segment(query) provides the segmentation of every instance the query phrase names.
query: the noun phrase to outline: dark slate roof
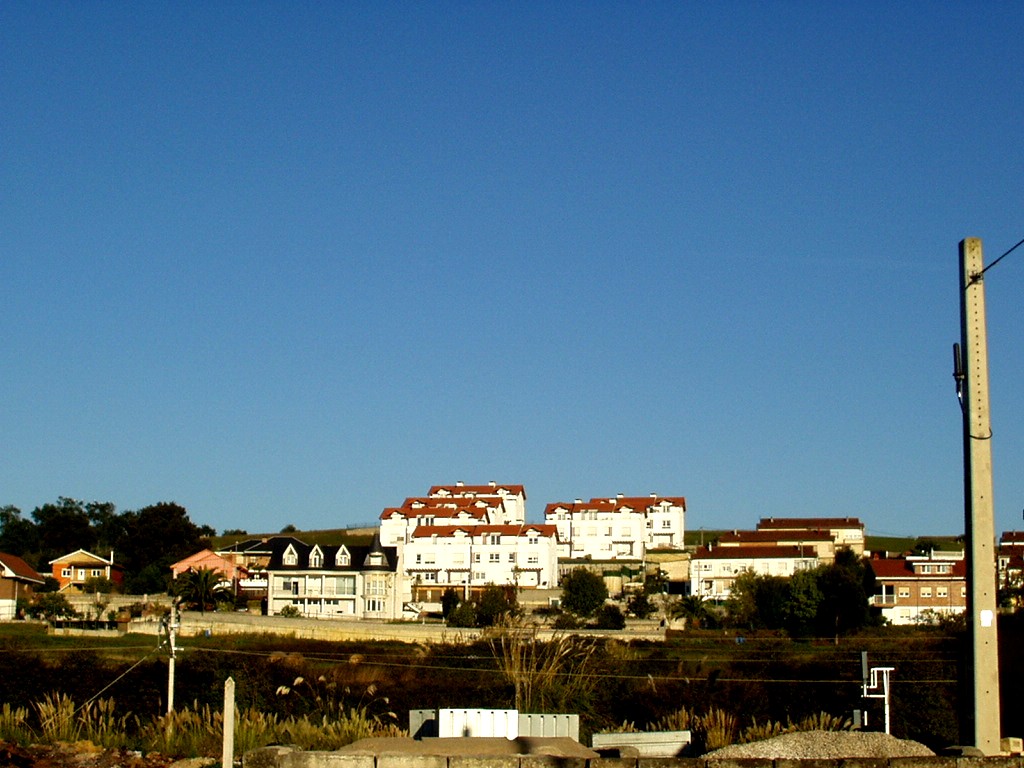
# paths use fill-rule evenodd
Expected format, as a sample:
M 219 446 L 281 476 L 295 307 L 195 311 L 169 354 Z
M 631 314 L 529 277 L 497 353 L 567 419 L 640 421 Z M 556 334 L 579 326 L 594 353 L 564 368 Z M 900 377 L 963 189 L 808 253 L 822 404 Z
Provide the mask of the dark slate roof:
M 289 536 L 276 536 L 268 538 L 252 539 L 243 540 L 217 550 L 218 553 L 225 552 L 257 554 L 262 554 L 271 552 L 276 542 L 283 541 L 304 544 L 299 539 Z
M 303 572 L 313 570 L 325 572 L 397 571 L 398 561 L 397 547 L 384 547 L 380 545 L 379 534 L 370 546 L 344 545 L 310 545 L 296 539 L 276 538 L 269 541 L 271 553 L 267 571 L 288 571 Z M 314 570 L 309 567 L 310 553 L 318 546 L 323 555 L 323 564 Z M 346 548 L 350 556 L 350 565 L 335 565 L 338 551 L 342 546 Z M 285 565 L 283 559 L 289 545 L 293 546 L 297 555 L 297 565 Z M 382 554 L 382 565 L 371 565 L 371 554 Z

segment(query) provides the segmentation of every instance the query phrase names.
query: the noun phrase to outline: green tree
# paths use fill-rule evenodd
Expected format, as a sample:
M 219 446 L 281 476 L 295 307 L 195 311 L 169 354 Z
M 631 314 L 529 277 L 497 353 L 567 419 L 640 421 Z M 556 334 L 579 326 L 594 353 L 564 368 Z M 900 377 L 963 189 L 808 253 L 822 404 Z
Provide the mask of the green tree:
M 515 617 L 519 612 L 519 607 L 514 586 L 509 585 L 503 586 L 489 584 L 484 589 L 476 605 L 476 617 L 477 625 L 482 627 L 491 626 L 504 617 Z
M 730 588 L 728 597 L 725 605 L 730 625 L 752 629 L 756 627 L 758 622 L 758 609 L 757 602 L 759 581 L 761 577 L 751 569 L 745 569 L 735 577 Z
M 69 603 L 65 595 L 58 593 L 45 593 L 36 595 L 34 600 L 29 609 L 29 615 L 43 618 L 48 620 L 62 617 L 73 618 L 79 615 Z
M 0 508 L 0 551 L 23 557 L 32 555 L 38 552 L 39 544 L 38 528 L 33 521 L 23 518 L 20 509 L 11 505 Z M 34 563 L 37 568 L 40 564 Z
M 448 619 L 448 625 L 454 627 L 477 627 L 476 607 L 472 601 L 463 601 L 452 611 Z
M 185 573 L 180 574 L 172 583 L 172 594 L 180 598 L 186 607 L 197 607 L 202 614 L 208 607 L 213 608 L 219 600 L 230 597 L 230 589 L 223 581 L 223 576 L 219 571 L 209 568 L 191 569 Z
M 789 585 L 789 596 L 783 610 L 785 625 L 791 635 L 800 635 L 813 631 L 822 597 L 818 582 L 818 574 L 816 570 L 806 570 L 798 572 L 791 577 Z
M 711 623 L 711 614 L 707 603 L 700 595 L 688 595 L 682 597 L 679 601 L 673 604 L 670 609 L 670 617 L 675 618 L 684 618 L 686 622 L 686 627 L 696 629 L 707 626 Z
M 577 616 L 586 618 L 592 616 L 604 604 L 608 597 L 608 590 L 602 577 L 582 567 L 574 569 L 563 578 L 561 586 L 562 590 L 562 600 L 561 605 L 563 609 Z
M 59 497 L 56 503 L 42 505 L 33 510 L 32 515 L 37 527 L 40 546 L 40 563 L 46 563 L 55 558 L 82 549 L 92 551 L 96 542 L 96 535 L 92 528 L 85 506 L 81 501 L 65 497 Z
M 605 629 L 620 630 L 624 628 L 626 624 L 625 616 L 617 605 L 611 604 L 603 604 L 596 612 L 596 619 L 595 626 L 599 629 Z
M 460 598 L 458 594 L 453 588 L 450 587 L 445 589 L 441 597 L 441 604 L 442 616 L 445 620 L 449 619 L 452 613 L 460 603 Z
M 870 617 L 867 595 L 873 593 L 873 575 L 862 559 L 850 550 L 842 550 L 836 554 L 834 564 L 818 567 L 817 572 L 817 582 L 822 598 L 818 611 L 818 629 L 821 634 L 836 637 L 863 627 L 868 624 Z
M 170 565 L 209 546 L 215 530 L 208 526 L 198 526 L 191 521 L 185 508 L 173 502 L 161 502 L 123 515 L 127 537 L 123 546 L 123 558 L 121 562 L 126 572 L 125 591 L 132 595 L 166 590 L 165 576 L 169 575 Z M 155 588 L 157 582 L 163 586 Z
M 115 590 L 116 584 L 110 578 L 102 577 L 93 577 L 87 578 L 83 584 L 83 591 L 88 594 L 109 594 Z
M 627 601 L 627 608 L 628 612 L 641 619 L 646 619 L 656 610 L 654 605 L 648 596 L 645 592 L 631 594 Z

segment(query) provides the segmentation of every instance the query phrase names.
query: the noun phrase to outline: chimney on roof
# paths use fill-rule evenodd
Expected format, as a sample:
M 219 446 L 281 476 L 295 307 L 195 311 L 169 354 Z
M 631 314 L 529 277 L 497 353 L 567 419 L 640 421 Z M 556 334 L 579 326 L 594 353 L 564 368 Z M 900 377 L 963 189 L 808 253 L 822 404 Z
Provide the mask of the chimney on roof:
M 658 498 L 658 494 L 656 492 L 652 492 L 649 494 L 651 498 Z
M 491 481 L 488 482 L 489 487 L 494 488 L 496 488 L 496 481 L 491 480 Z
M 464 481 L 458 480 L 460 481 L 456 481 L 456 487 L 464 487 Z
M 616 498 L 621 499 L 623 499 L 624 498 L 624 494 L 622 493 L 617 493 Z
M 574 501 L 575 504 L 581 504 L 583 503 L 581 498 L 576 498 Z

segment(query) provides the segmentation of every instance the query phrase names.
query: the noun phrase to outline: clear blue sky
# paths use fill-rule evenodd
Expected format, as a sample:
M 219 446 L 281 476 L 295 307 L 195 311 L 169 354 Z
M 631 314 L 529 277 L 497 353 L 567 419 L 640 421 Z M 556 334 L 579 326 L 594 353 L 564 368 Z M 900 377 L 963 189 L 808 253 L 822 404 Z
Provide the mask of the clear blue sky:
M 29 511 L 60 496 L 113 502 L 122 510 L 173 499 L 199 523 L 254 532 L 362 524 L 434 483 L 524 483 L 531 519 L 549 502 L 623 493 L 686 495 L 692 528 L 753 527 L 761 516 L 855 515 L 875 534 L 957 533 L 963 530 L 962 451 L 950 356 L 959 332 L 957 243 L 981 236 L 989 262 L 1024 236 L 1023 5 L 1016 3 L 288 3 L 7 3 L 0 5 L 0 435 L 0 502 Z M 987 274 L 997 530 L 1021 528 L 1024 503 L 1024 247 Z

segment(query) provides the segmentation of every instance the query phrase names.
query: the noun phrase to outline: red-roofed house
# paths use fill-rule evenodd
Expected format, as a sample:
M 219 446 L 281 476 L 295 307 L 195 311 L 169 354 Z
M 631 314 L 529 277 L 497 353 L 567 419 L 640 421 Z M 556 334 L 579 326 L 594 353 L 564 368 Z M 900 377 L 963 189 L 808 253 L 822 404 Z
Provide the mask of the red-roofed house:
M 865 541 L 864 524 L 857 518 L 850 517 L 840 518 L 782 518 L 770 517 L 761 519 L 756 527 L 758 531 L 798 531 L 827 530 L 832 534 L 837 549 L 847 548 L 859 555 L 863 555 L 865 550 Z
M 399 546 L 411 540 L 413 531 L 420 525 L 470 525 L 475 524 L 518 525 L 525 522 L 525 492 L 522 485 L 499 485 L 493 482 L 486 485 L 467 485 L 460 483 L 451 486 L 437 485 L 431 487 L 427 496 L 407 498 L 400 507 L 391 507 L 384 509 L 380 516 L 380 536 L 383 546 Z
M 492 481 L 483 485 L 467 485 L 460 481 L 453 485 L 435 485 L 428 490 L 428 497 L 451 499 L 452 498 L 498 500 L 501 508 L 500 519 L 497 514 L 492 516 L 493 522 L 504 524 L 517 524 L 525 522 L 525 506 L 526 496 L 524 486 L 515 484 L 502 485 Z
M 770 530 L 756 531 L 734 530 L 720 535 L 716 543 L 720 547 L 760 547 L 783 546 L 813 546 L 821 563 L 825 564 L 833 562 L 835 558 L 835 542 L 832 532 L 825 530 Z
M 421 525 L 416 527 L 404 549 L 404 576 L 412 582 L 413 600 L 427 608 L 436 610 L 446 589 L 455 588 L 463 598 L 479 593 L 488 585 L 511 585 L 527 589 L 548 589 L 557 587 L 557 532 L 554 526 L 524 523 L 516 525 L 475 524 L 469 525 Z
M 621 495 L 610 498 L 593 498 L 588 503 L 578 499 L 571 503 L 552 503 L 545 506 L 545 522 L 556 526 L 562 546 L 561 556 L 568 559 L 617 560 L 643 560 L 649 549 L 683 549 L 686 503 L 684 497 L 661 497 L 656 494 L 642 497 L 628 497 Z
M 5 553 L 0 553 L 0 620 L 10 620 L 16 618 L 18 599 L 24 599 L 31 600 L 36 587 L 43 585 L 44 581 L 40 575 L 20 557 Z
M 60 591 L 73 590 L 83 591 L 87 580 L 98 578 L 107 579 L 115 584 L 115 589 L 119 591 L 124 580 L 123 567 L 114 562 L 112 552 L 109 560 L 80 548 L 74 552 L 50 561 L 53 576 L 58 582 Z
M 926 556 L 908 556 L 904 558 L 872 558 L 868 562 L 875 575 L 876 591 L 870 599 L 872 605 L 881 609 L 882 616 L 894 625 L 921 624 L 935 623 L 941 616 L 963 613 L 966 608 L 966 565 L 963 552 L 934 552 Z
M 794 573 L 815 568 L 819 563 L 817 552 L 814 546 L 777 545 L 773 546 L 699 546 L 691 556 L 690 565 L 690 575 L 691 593 L 706 599 L 721 600 L 728 598 L 736 577 L 745 571 L 751 571 L 760 575 L 791 577 Z

